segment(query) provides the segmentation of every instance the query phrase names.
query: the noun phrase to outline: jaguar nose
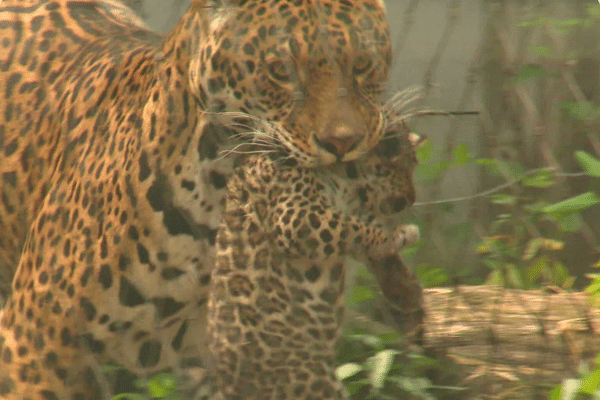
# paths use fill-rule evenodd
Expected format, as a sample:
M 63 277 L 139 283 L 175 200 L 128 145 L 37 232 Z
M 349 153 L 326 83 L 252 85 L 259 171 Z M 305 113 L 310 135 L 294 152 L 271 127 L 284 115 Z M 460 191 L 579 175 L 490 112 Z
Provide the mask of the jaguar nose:
M 359 136 L 356 135 L 343 137 L 341 138 L 331 136 L 321 139 L 315 134 L 314 139 L 315 143 L 321 148 L 334 155 L 339 159 L 342 159 L 344 155 L 351 151 L 355 149 L 359 143 Z

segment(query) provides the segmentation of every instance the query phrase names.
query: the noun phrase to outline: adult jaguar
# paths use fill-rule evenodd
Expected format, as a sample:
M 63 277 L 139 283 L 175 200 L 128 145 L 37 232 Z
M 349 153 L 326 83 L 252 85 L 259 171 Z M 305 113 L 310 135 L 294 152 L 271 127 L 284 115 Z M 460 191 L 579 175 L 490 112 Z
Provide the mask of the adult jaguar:
M 107 0 L 4 0 L 0 5 L 0 179 L 1 186 L 0 243 L 2 270 L 16 271 L 11 294 L 0 317 L 0 396 L 9 399 L 90 399 L 103 398 L 94 371 L 99 364 L 110 361 L 139 372 L 157 371 L 177 364 L 184 356 L 203 357 L 206 347 L 206 307 L 217 232 L 223 210 L 227 182 L 237 158 L 221 155 L 235 146 L 240 135 L 237 126 L 259 119 L 275 126 L 267 143 L 304 167 L 318 167 L 357 159 L 377 144 L 394 113 L 386 114 L 376 98 L 389 70 L 391 56 L 389 35 L 382 0 L 195 0 L 172 32 L 165 38 L 151 32 L 115 2 Z
M 347 398 L 341 383 L 334 378 L 335 345 L 342 325 L 345 306 L 344 294 L 345 256 L 352 255 L 363 259 L 379 279 L 385 294 L 392 304 L 397 322 L 403 326 L 422 323 L 422 296 L 404 297 L 409 302 L 399 300 L 386 289 L 411 290 L 403 280 L 408 272 L 397 252 L 418 239 L 418 228 L 413 225 L 400 225 L 393 230 L 381 228 L 365 221 L 375 222 L 378 215 L 388 215 L 411 205 L 416 200 L 412 178 L 416 160 L 413 153 L 419 136 L 398 128 L 391 136 L 386 134 L 377 147 L 359 160 L 317 169 L 287 167 L 265 156 L 254 156 L 245 161 L 229 181 L 225 214 L 217 236 L 217 260 L 212 275 L 209 302 L 209 347 L 212 352 L 218 392 L 213 399 L 222 400 L 342 400 Z

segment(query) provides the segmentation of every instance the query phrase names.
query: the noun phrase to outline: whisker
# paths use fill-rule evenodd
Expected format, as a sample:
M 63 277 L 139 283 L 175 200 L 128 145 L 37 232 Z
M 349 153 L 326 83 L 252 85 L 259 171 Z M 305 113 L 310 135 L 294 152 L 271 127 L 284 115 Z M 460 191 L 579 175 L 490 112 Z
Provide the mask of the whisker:
M 219 153 L 219 158 L 218 156 L 217 160 L 221 160 L 230 155 L 264 155 L 268 154 L 277 153 L 278 151 L 273 149 L 267 150 L 238 150 L 235 148 L 232 149 L 224 150 Z
M 424 97 L 424 86 L 411 86 L 401 91 L 395 95 L 390 99 L 384 103 L 383 108 L 386 109 L 397 109 L 402 108 L 411 103 Z
M 221 153 L 228 155 L 228 154 L 249 155 L 259 155 L 275 153 L 278 151 L 274 150 L 251 150 L 243 151 L 232 149 L 228 150 L 223 150 Z
M 204 111 L 205 114 L 214 115 L 234 119 L 228 125 L 237 129 L 241 128 L 247 130 L 234 133 L 231 138 L 244 140 L 253 150 L 244 150 L 237 146 L 230 150 L 225 150 L 225 154 L 270 154 L 274 152 L 278 152 L 282 154 L 287 154 L 283 160 L 290 158 L 297 160 L 301 158 L 299 154 L 295 154 L 294 148 L 288 144 L 293 142 L 288 132 L 277 124 L 246 113 L 235 111 L 216 112 Z

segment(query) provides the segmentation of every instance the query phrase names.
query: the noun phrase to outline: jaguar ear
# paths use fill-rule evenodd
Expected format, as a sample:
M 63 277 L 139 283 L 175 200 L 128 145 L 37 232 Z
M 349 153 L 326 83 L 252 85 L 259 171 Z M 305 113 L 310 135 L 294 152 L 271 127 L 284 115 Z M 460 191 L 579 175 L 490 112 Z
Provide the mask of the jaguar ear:
M 226 20 L 232 16 L 231 11 L 241 6 L 246 0 L 192 0 L 187 15 L 193 15 L 200 19 L 200 26 L 204 34 L 208 34 Z

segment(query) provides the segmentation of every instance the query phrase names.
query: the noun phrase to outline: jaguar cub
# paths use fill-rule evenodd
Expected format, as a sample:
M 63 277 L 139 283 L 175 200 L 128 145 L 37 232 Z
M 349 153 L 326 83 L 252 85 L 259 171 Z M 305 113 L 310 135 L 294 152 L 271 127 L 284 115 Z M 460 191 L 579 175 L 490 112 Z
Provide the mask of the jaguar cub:
M 250 156 L 237 170 L 229 184 L 225 215 L 217 236 L 217 262 L 212 274 L 212 286 L 209 301 L 209 345 L 213 358 L 219 392 L 215 399 L 295 399 L 345 399 L 343 387 L 334 377 L 334 344 L 339 335 L 344 313 L 344 257 L 350 255 L 365 260 L 378 278 L 391 303 L 395 302 L 398 288 L 385 288 L 388 281 L 403 286 L 396 276 L 407 277 L 407 271 L 396 252 L 418 240 L 419 234 L 416 225 L 402 225 L 392 230 L 384 229 L 368 223 L 378 216 L 397 212 L 413 203 L 415 199 L 412 175 L 416 160 L 413 153 L 418 138 L 401 130 L 399 134 L 384 138 L 380 144 L 360 161 L 345 163 L 318 170 L 285 166 L 265 156 Z M 420 310 L 421 295 L 418 291 L 416 304 Z

